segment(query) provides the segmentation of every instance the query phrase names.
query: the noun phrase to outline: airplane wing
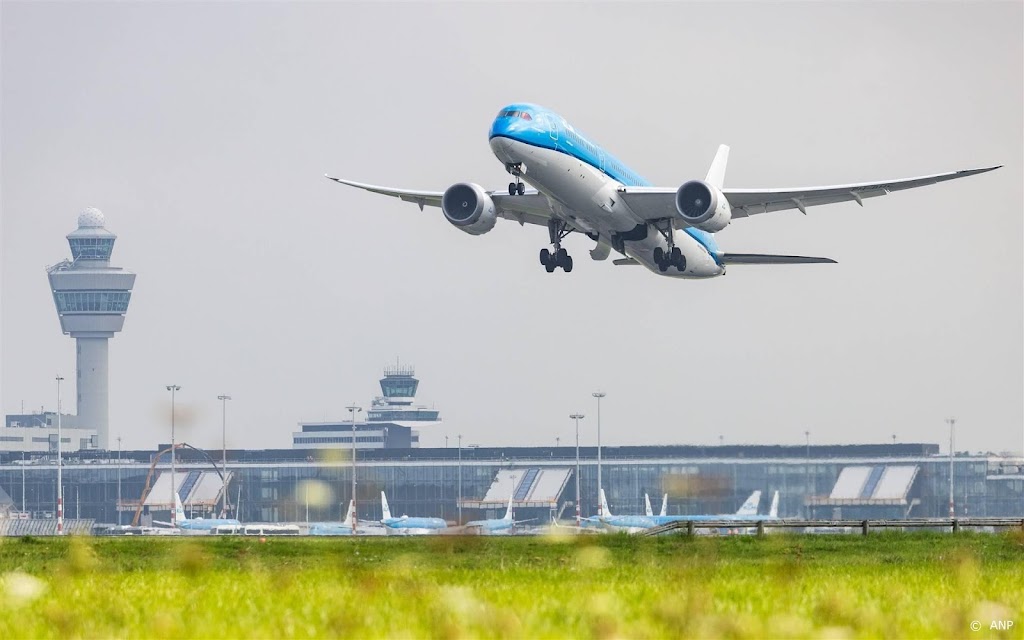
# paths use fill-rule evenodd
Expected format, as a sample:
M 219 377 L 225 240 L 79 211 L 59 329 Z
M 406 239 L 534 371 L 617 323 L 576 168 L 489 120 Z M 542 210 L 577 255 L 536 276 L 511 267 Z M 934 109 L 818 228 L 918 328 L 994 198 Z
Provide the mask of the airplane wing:
M 510 196 L 505 192 L 492 191 L 486 192 L 494 202 L 498 216 L 524 224 L 531 224 L 546 226 L 548 221 L 553 215 L 547 198 L 534 190 L 529 190 L 523 195 Z M 444 191 L 423 191 L 400 189 L 367 184 L 324 175 L 329 179 L 338 183 L 389 196 L 417 204 L 422 211 L 425 206 L 440 206 Z
M 994 166 L 931 175 L 914 178 L 831 186 L 798 188 L 756 189 L 722 189 L 732 208 L 732 218 L 741 218 L 762 213 L 791 209 L 797 209 L 806 214 L 807 207 L 850 201 L 855 201 L 863 207 L 863 199 L 885 195 L 897 191 L 925 186 L 991 171 L 1000 167 Z M 619 194 L 632 211 L 645 220 L 679 219 L 675 204 L 676 188 L 642 187 L 622 187 Z

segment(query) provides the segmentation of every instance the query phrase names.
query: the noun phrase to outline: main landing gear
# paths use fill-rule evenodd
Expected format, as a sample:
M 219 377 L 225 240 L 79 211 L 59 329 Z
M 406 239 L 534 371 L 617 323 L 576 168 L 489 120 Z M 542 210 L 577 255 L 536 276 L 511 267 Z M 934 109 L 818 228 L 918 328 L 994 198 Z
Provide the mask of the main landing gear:
M 564 221 L 551 218 L 548 222 L 549 237 L 553 247 L 553 251 L 545 248 L 540 251 L 540 261 L 548 273 L 552 273 L 556 268 L 561 267 L 567 274 L 573 270 L 573 259 L 560 244 L 560 241 L 572 231 Z
M 506 163 L 506 170 L 516 178 L 514 182 L 509 183 L 508 191 L 510 196 L 525 194 L 525 184 L 519 179 L 524 171 L 521 163 Z
M 674 240 L 671 223 L 666 226 L 658 225 L 656 227 L 662 234 L 665 238 L 668 244 L 669 248 L 667 252 L 660 247 L 656 247 L 653 252 L 653 258 L 661 273 L 663 273 L 673 266 L 677 268 L 679 272 L 685 272 L 686 268 L 686 259 L 680 248 L 674 245 Z

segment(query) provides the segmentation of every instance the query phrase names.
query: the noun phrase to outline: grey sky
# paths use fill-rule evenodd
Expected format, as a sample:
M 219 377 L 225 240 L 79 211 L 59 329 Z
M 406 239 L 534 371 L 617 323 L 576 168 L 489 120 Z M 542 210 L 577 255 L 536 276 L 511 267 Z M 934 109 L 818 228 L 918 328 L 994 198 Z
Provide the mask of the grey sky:
M 441 408 L 446 425 L 421 437 L 426 447 L 461 432 L 469 443 L 523 445 L 572 439 L 571 411 L 584 411 L 585 443 L 593 442 L 596 388 L 607 390 L 602 419 L 605 443 L 801 443 L 806 429 L 815 443 L 945 440 L 945 416 L 959 417 L 958 446 L 975 450 L 1021 449 L 1024 303 L 1022 199 L 1022 4 L 1009 3 L 565 5 L 142 4 L 2 3 L 2 382 L 0 409 L 54 407 L 54 374 L 74 378 L 74 342 L 61 334 L 43 268 L 70 255 L 65 238 L 82 208 L 98 206 L 119 238 L 111 262 L 139 273 L 125 327 L 110 345 L 111 439 L 121 433 L 128 448 L 169 441 L 166 383 L 181 384 L 182 437 L 199 446 L 220 444 L 218 393 L 231 393 L 229 446 L 287 447 L 298 420 L 342 418 L 347 402 L 368 403 L 382 367 L 398 357 L 418 367 L 421 399 Z M 725 278 L 684 283 L 587 259 L 590 240 L 570 237 L 575 272 L 546 274 L 536 259 L 547 232 L 503 221 L 487 236 L 469 237 L 447 224 L 439 212 L 331 184 L 322 173 L 406 188 L 442 189 L 459 180 L 502 189 L 508 177 L 487 147 L 486 128 L 501 105 L 530 100 L 554 109 L 653 183 L 670 187 L 703 176 L 719 142 L 731 144 L 728 187 L 804 186 L 901 177 L 1004 163 L 995 173 L 869 201 L 739 220 L 717 237 L 725 250 L 830 256 L 838 266 L 733 267 Z

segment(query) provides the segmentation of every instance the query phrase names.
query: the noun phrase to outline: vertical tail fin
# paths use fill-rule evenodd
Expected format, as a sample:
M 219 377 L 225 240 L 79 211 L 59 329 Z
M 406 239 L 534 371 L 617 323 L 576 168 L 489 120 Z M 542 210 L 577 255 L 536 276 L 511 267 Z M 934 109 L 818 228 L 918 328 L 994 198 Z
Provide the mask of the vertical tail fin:
M 344 521 L 345 525 L 350 527 L 355 528 L 355 514 L 354 501 L 350 500 Z
M 188 521 L 188 519 L 185 514 L 180 498 L 176 492 L 174 492 L 175 504 L 174 508 L 175 512 L 175 524 L 179 526 L 183 524 Z
M 719 189 L 723 187 L 724 180 L 729 152 L 729 147 L 723 144 L 719 146 L 717 153 L 708 171 L 705 182 Z
M 649 495 L 645 492 L 644 496 L 645 506 L 645 515 L 649 517 L 654 516 L 653 511 L 649 497 Z
M 382 510 L 382 515 L 384 520 L 388 520 L 392 519 L 392 516 L 385 493 L 382 490 L 381 494 Z
M 757 515 L 761 494 L 761 490 L 755 490 L 746 501 L 739 509 L 736 513 L 736 515 L 745 516 L 752 516 Z
M 775 491 L 773 497 L 771 504 L 769 513 L 769 517 L 774 518 L 778 518 L 779 496 L 779 491 Z
M 668 494 L 664 492 L 661 508 L 660 514 L 662 517 L 667 516 L 667 506 Z
M 514 493 L 511 492 L 508 505 L 506 513 L 503 520 L 508 521 L 512 521 L 513 517 L 513 501 Z
M 603 517 L 612 517 L 603 488 L 599 490 L 600 496 L 601 512 Z

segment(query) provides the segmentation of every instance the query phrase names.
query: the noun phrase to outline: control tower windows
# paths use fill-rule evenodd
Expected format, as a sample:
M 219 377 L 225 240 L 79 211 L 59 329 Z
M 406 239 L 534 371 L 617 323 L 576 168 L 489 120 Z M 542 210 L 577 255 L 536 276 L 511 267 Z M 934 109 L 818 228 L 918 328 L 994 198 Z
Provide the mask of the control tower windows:
M 123 314 L 127 311 L 131 293 L 124 291 L 59 291 L 54 293 L 57 308 L 59 313 L 102 313 Z
M 82 259 L 91 260 L 109 260 L 111 255 L 114 242 L 114 238 L 106 237 L 99 238 L 93 237 L 84 237 L 80 238 L 69 238 L 69 243 L 74 260 Z

